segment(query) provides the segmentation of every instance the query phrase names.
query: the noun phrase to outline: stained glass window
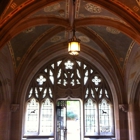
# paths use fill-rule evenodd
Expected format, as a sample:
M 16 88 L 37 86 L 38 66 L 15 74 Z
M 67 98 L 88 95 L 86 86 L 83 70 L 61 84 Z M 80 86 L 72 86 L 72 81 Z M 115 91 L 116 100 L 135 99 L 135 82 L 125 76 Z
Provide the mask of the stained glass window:
M 41 132 L 39 133 L 44 134 L 48 133 L 48 134 L 53 132 L 53 116 L 52 112 L 53 110 L 53 106 L 52 102 L 49 102 L 51 101 L 47 98 L 46 100 L 42 102 L 41 113 L 41 124 L 40 129 L 41 127 Z
M 85 104 L 85 133 L 89 135 L 92 135 L 97 133 L 97 112 L 96 109 L 97 111 L 96 107 L 96 103 L 94 102 L 90 99 L 89 98 Z
M 36 133 L 37 135 L 38 131 L 38 127 L 39 113 L 39 105 L 38 101 L 34 98 L 32 99 L 29 101 L 28 101 L 27 105 L 26 120 L 25 130 L 27 134 L 30 133 Z
M 111 115 L 110 110 L 111 112 L 110 107 L 110 106 L 108 102 L 104 99 L 103 99 L 99 105 L 99 118 L 100 124 L 99 122 L 100 130 L 100 134 L 106 134 L 111 133 Z
M 90 70 L 86 70 L 86 72 L 84 78 L 86 78 L 85 91 L 85 101 L 84 106 L 85 124 L 85 136 L 93 136 L 91 137 L 98 136 L 109 136 L 114 135 L 113 127 L 113 123 L 112 108 L 111 109 L 112 104 L 111 95 L 109 94 L 109 90 L 107 84 L 101 74 L 97 73 L 98 72 L 94 73 L 94 72 Z M 90 77 L 88 77 L 89 74 L 87 73 L 90 73 Z
M 110 92 L 109 87 L 105 79 L 98 69 L 88 62 L 77 57 L 61 57 L 49 62 L 40 69 L 34 76 L 29 87 L 28 92 L 26 96 L 26 104 L 25 127 L 25 134 L 34 135 L 34 134 L 39 136 L 41 135 L 50 136 L 54 135 L 55 126 L 54 113 L 55 115 L 54 108 L 57 98 L 65 98 L 69 97 L 82 99 L 83 103 L 83 112 L 84 128 L 83 128 L 85 136 L 95 137 L 99 136 L 114 136 L 113 117 L 113 107 L 112 109 L 113 104 L 112 97 Z

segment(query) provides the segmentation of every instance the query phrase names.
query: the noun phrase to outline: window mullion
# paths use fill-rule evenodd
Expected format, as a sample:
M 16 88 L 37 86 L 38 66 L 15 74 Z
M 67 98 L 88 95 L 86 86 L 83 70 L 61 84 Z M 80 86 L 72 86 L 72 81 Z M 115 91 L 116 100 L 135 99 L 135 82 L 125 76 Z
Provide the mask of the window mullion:
M 97 134 L 100 135 L 100 120 L 99 107 L 99 103 L 97 101 Z
M 42 105 L 40 101 L 39 104 L 39 115 L 38 128 L 38 135 L 40 135 L 41 123 L 41 105 Z

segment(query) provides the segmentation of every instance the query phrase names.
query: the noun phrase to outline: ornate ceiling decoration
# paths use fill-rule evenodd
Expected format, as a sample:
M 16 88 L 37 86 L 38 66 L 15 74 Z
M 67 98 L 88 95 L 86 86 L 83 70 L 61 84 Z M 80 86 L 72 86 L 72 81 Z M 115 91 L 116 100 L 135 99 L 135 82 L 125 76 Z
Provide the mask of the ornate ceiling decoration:
M 8 45 L 11 55 L 13 59 L 13 64 L 15 65 L 15 69 L 20 69 L 24 63 L 28 60 L 32 61 L 34 57 L 38 54 L 45 51 L 53 46 L 63 46 L 71 36 L 71 27 L 72 13 L 71 9 L 72 9 L 70 0 L 47 0 L 38 1 L 32 0 L 11 0 L 7 5 L 4 10 L 1 14 L 1 20 L 0 24 L 2 36 L 2 40 L 0 44 L 2 47 L 5 41 L 9 41 Z M 129 56 L 131 51 L 130 47 L 132 43 L 136 40 L 140 40 L 140 37 L 136 36 L 139 32 L 138 28 L 140 29 L 139 25 L 140 17 L 140 0 L 121 0 L 117 1 L 111 0 L 107 1 L 101 0 L 97 1 L 93 0 L 76 0 L 76 14 L 75 18 L 76 32 L 76 37 L 80 39 L 84 49 L 89 48 L 96 52 L 100 56 L 101 56 L 113 66 L 117 65 L 119 70 L 122 72 L 125 65 Z

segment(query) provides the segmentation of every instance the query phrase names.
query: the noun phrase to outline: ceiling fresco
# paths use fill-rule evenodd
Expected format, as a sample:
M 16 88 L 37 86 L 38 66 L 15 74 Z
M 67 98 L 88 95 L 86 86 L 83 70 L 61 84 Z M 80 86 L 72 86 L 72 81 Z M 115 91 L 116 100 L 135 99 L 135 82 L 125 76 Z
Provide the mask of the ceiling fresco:
M 117 29 L 117 27 L 122 26 L 128 28 L 131 26 L 118 15 L 108 10 L 103 7 L 99 6 L 99 4 L 92 3 L 88 0 L 89 1 L 83 0 L 76 0 L 75 20 L 79 20 L 83 21 L 87 19 L 92 19 L 92 24 L 90 21 L 88 25 L 77 26 L 76 37 L 80 39 L 83 46 L 90 48 L 94 50 L 108 61 L 110 56 L 116 60 L 122 70 L 127 60 L 129 54 L 134 44 L 132 46 L 133 39 L 121 30 Z M 68 30 L 69 26 L 65 27 L 62 25 L 57 24 L 57 19 L 55 23 L 43 23 L 39 25 L 35 24 L 26 27 L 19 33 L 11 39 L 8 43 L 9 49 L 11 53 L 15 67 L 15 69 L 19 69 L 22 64 L 26 59 L 27 56 L 31 55 L 32 50 L 34 55 L 42 52 L 49 47 L 56 45 L 63 42 L 67 42 L 67 41 L 71 35 Z M 30 20 L 30 21 L 37 22 L 37 17 L 43 18 L 44 17 L 51 17 L 55 19 L 58 17 L 59 18 L 66 22 L 70 20 L 71 13 L 70 0 L 63 0 L 61 1 L 55 1 L 50 5 L 46 6 L 30 14 L 25 18 L 24 18 L 20 24 L 25 23 Z M 1 17 L 2 21 L 0 26 L 9 19 L 22 9 L 23 9 L 35 3 L 35 0 L 11 0 L 7 6 L 6 10 L 3 13 Z M 109 1 L 121 7 L 124 6 L 124 10 L 126 10 L 136 17 L 140 17 L 140 4 L 139 0 L 121 0 L 115 1 L 111 0 Z M 100 24 L 94 24 L 94 19 L 98 18 L 102 21 L 103 20 L 110 21 L 114 23 L 115 29 L 114 27 Z M 101 47 L 95 40 L 95 36 L 104 44 L 109 48 L 106 49 Z M 107 55 L 109 54 L 105 50 L 110 52 L 109 56 Z M 87 33 L 89 30 L 91 34 Z M 94 37 L 90 35 L 93 33 Z
M 116 29 L 110 27 L 98 26 L 99 27 L 95 26 L 91 26 L 88 28 L 90 28 L 96 32 L 100 37 L 104 39 L 109 46 L 111 46 L 112 51 L 118 59 L 122 66 L 123 64 L 123 62 L 125 58 L 127 51 L 128 50 L 130 45 L 132 41 L 132 39 L 125 35 L 123 33 Z
M 17 67 L 19 63 L 22 58 L 26 53 L 31 46 L 32 44 L 37 38 L 38 37 L 43 33 L 45 32 L 43 31 L 46 31 L 51 28 L 51 25 L 45 25 L 43 26 L 38 26 L 27 29 L 21 33 L 19 34 L 10 41 L 10 46 L 12 47 L 14 55 L 15 58 L 14 58 L 16 61 L 16 65 Z
M 15 9 L 22 5 L 22 7 L 24 7 L 28 5 L 33 3 L 35 0 L 10 0 L 9 4 L 6 9 L 2 15 L 3 15 L 2 18 L 4 18 L 11 12 L 15 10 L 13 9 Z M 130 9 L 138 15 L 140 15 L 140 1 L 138 0 L 126 0 L 128 1 L 124 0 L 118 0 L 115 2 L 121 4 Z M 86 0 L 84 1 L 83 2 L 83 3 L 87 1 Z M 70 0 L 65 0 L 68 1 Z M 109 0 L 111 1 L 113 0 Z
M 127 3 L 126 0 L 120 0 L 120 2 L 121 2 L 131 9 L 136 13 L 139 15 L 140 15 L 140 1 L 138 0 L 127 0 Z
M 46 6 L 40 10 L 32 14 L 29 18 L 40 16 L 53 16 L 65 18 L 68 18 L 68 6 L 66 5 L 68 5 L 67 1 L 63 1 L 58 3 L 57 1 L 55 4 L 48 6 Z

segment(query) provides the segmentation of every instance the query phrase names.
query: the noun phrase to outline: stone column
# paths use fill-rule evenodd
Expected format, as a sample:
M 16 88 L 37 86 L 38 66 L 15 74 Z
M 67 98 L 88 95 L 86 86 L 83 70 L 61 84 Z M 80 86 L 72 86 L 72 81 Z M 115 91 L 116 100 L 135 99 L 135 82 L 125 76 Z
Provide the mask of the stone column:
M 20 121 L 20 115 L 19 104 L 12 104 L 11 107 L 11 133 L 10 140 L 21 140 L 21 134 L 22 126 L 19 124 L 21 124 Z
M 127 115 L 128 109 L 128 105 L 126 104 L 120 104 L 119 106 L 120 112 L 119 110 L 120 124 L 120 140 L 129 140 L 129 136 L 128 125 L 128 113 Z
M 9 103 L 7 102 L 2 102 L 0 108 L 0 140 L 10 140 L 10 113 L 11 115 L 10 110 Z
M 137 103 L 133 103 L 135 104 L 130 104 L 129 107 L 129 139 L 132 140 L 140 140 L 140 113 L 139 104 Z

